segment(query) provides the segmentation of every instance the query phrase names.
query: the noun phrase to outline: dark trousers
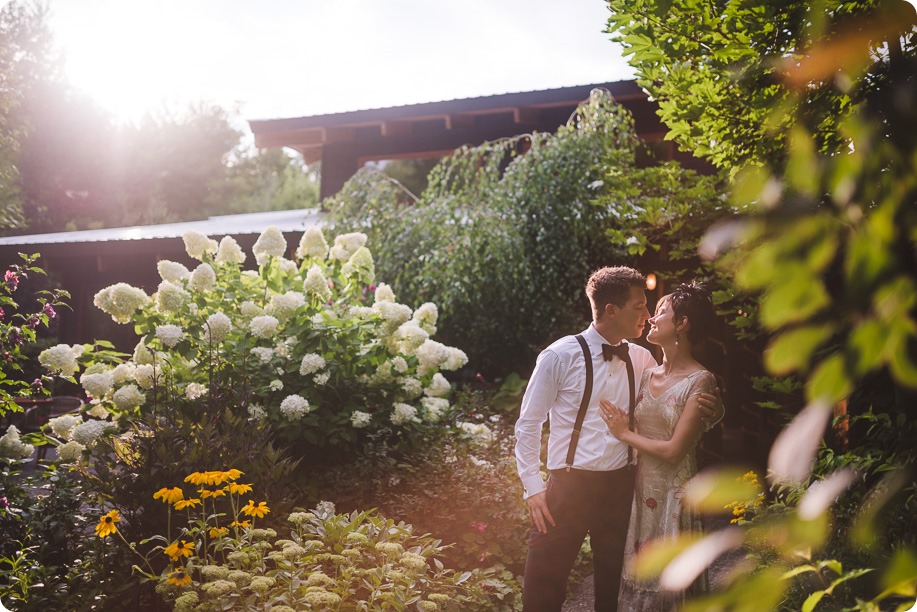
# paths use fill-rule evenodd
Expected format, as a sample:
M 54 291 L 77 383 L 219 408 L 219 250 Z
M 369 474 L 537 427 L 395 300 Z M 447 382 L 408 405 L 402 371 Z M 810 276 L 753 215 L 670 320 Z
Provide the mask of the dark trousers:
M 629 467 L 607 472 L 594 472 L 579 470 L 552 470 L 547 483 L 547 505 L 556 523 L 553 528 L 549 523 L 547 533 L 541 534 L 533 524 L 529 534 L 527 558 L 524 577 L 523 602 L 525 612 L 558 612 L 565 600 L 567 580 L 586 535 L 590 535 L 595 583 L 595 611 L 616 611 L 623 564 L 624 549 L 633 499 L 635 470 Z

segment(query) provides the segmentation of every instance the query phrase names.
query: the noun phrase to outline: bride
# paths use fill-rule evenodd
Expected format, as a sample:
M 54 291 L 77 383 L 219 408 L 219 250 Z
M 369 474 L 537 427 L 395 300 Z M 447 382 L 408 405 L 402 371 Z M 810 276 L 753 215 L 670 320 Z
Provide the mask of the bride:
M 628 533 L 619 605 L 620 610 L 670 610 L 683 601 L 684 594 L 661 591 L 656 583 L 637 580 L 634 574 L 634 560 L 639 549 L 651 540 L 673 538 L 683 531 L 702 531 L 701 517 L 681 505 L 681 489 L 697 472 L 695 448 L 704 428 L 696 396 L 701 393 L 712 393 L 717 386 L 716 378 L 697 358 L 698 348 L 707 343 L 715 316 L 709 293 L 698 284 L 682 284 L 659 301 L 647 337 L 648 341 L 661 347 L 664 355 L 662 364 L 645 372 L 635 413 L 637 431 L 628 430 L 628 415 L 608 401 L 601 401 L 603 417 L 613 435 L 638 451 L 639 457 L 633 506 Z M 691 589 L 702 593 L 707 587 L 705 574 Z

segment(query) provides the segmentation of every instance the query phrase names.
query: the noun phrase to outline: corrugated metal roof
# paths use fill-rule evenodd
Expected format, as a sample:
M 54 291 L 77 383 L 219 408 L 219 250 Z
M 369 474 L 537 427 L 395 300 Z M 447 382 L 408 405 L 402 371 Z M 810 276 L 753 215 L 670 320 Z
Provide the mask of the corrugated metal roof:
M 9 245 L 30 245 L 122 241 L 180 237 L 189 229 L 211 236 L 259 234 L 270 226 L 276 226 L 282 231 L 302 231 L 308 227 L 317 225 L 324 215 L 318 208 L 216 216 L 204 220 L 155 225 L 100 229 L 15 236 L 0 238 L 0 246 Z

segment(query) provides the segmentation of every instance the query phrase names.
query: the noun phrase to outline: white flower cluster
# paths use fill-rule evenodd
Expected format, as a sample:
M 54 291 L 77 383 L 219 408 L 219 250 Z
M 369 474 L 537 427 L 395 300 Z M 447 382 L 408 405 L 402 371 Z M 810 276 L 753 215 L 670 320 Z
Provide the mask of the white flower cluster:
M 300 308 L 305 305 L 305 297 L 302 293 L 294 291 L 288 291 L 283 294 L 276 294 L 272 296 L 267 311 L 281 321 L 287 320 Z
M 253 318 L 250 323 L 249 326 L 250 331 L 256 336 L 260 338 L 272 338 L 276 333 L 279 325 L 279 321 L 276 317 L 269 315 L 261 315 Z
M 259 306 L 250 300 L 247 300 L 242 302 L 239 308 L 239 311 L 242 317 L 249 320 L 257 316 L 264 314 L 264 310 Z
M 261 364 L 266 364 L 270 362 L 273 357 L 274 353 L 273 349 L 265 347 L 256 347 L 251 349 L 251 353 L 256 356 Z
M 355 252 L 366 244 L 367 238 L 367 234 L 355 232 L 346 234 L 339 235 L 334 239 L 334 244 L 330 250 L 330 258 L 344 262 L 348 261 Z
M 219 245 L 215 259 L 216 262 L 226 264 L 240 264 L 244 263 L 246 256 L 237 241 L 230 236 L 224 236 Z
M 62 463 L 77 463 L 81 458 L 82 454 L 86 447 L 75 440 L 72 440 L 57 447 L 57 454 Z
M 287 247 L 287 243 L 281 231 L 276 226 L 271 226 L 263 231 L 253 246 L 252 250 L 259 266 L 267 263 L 270 257 L 282 257 L 286 251 Z
M 321 302 L 325 302 L 330 299 L 332 294 L 328 282 L 321 269 L 318 265 L 312 265 L 307 273 L 307 277 L 303 284 L 303 288 L 307 295 L 317 297 Z
M 215 254 L 218 250 L 218 245 L 215 240 L 211 239 L 205 235 L 195 231 L 189 230 L 184 233 L 182 237 L 187 254 L 194 259 L 202 261 L 206 254 Z
M 375 302 L 395 302 L 396 300 L 395 295 L 390 286 L 385 283 L 380 283 L 376 288 L 374 296 Z
M 112 370 L 93 373 L 86 372 L 79 379 L 81 385 L 90 398 L 103 398 L 111 390 L 114 383 Z
M 303 356 L 299 370 L 299 373 L 304 376 L 315 373 L 325 367 L 327 361 L 321 356 L 314 353 L 310 353 Z
M 51 418 L 48 423 L 52 433 L 55 436 L 67 440 L 71 439 L 72 430 L 78 425 L 82 423 L 83 419 L 79 416 L 75 415 L 62 415 L 62 416 Z
M 134 380 L 141 388 L 149 390 L 153 388 L 159 381 L 161 374 L 161 369 L 158 365 L 150 364 L 142 364 L 135 367 L 133 375 Z M 129 394 L 131 392 L 124 392 Z
M 146 305 L 150 299 L 142 290 L 131 286 L 125 283 L 118 283 L 101 290 L 95 294 L 93 302 L 95 306 L 111 316 L 113 320 L 119 323 L 128 323 L 135 312 Z
M 371 414 L 361 411 L 355 411 L 351 414 L 351 418 L 350 420 L 354 428 L 363 428 L 369 425 L 371 418 Z
M 412 421 L 417 421 L 417 409 L 409 404 L 401 403 L 395 403 L 393 407 L 393 411 L 390 417 L 391 422 L 397 425 Z
M 186 398 L 193 401 L 198 399 L 207 393 L 208 389 L 203 384 L 192 382 L 187 385 L 185 389 L 185 394 Z
M 217 279 L 216 274 L 211 265 L 207 263 L 202 263 L 192 272 L 188 283 L 191 288 L 200 292 L 205 292 L 209 291 L 215 287 Z
M 449 402 L 447 399 L 435 397 L 425 397 L 421 399 L 421 405 L 424 410 L 424 420 L 431 423 L 438 422 L 441 418 L 449 409 Z
M 424 394 L 430 397 L 435 397 L 440 398 L 447 397 L 451 392 L 451 385 L 445 377 L 439 373 L 435 373 L 428 387 L 424 390 Z
M 154 297 L 157 308 L 161 313 L 166 314 L 179 311 L 184 305 L 190 301 L 191 297 L 190 293 L 180 286 L 169 281 L 164 280 L 160 284 Z
M 481 445 L 488 445 L 493 442 L 493 431 L 485 424 L 481 423 L 461 422 L 457 422 L 456 424 L 460 431 L 473 443 Z
M 299 259 L 312 258 L 324 259 L 327 255 L 329 250 L 328 244 L 320 228 L 316 226 L 311 226 L 305 230 L 295 254 L 295 257 Z
M 374 263 L 371 252 L 365 247 L 360 247 L 354 252 L 343 266 L 341 270 L 345 277 L 355 278 L 360 282 L 367 285 L 371 284 L 375 277 Z
M 183 339 L 184 335 L 182 328 L 176 325 L 169 324 L 165 325 L 161 325 L 156 328 L 155 336 L 168 348 L 173 348 Z
M 39 353 L 39 363 L 44 367 L 53 373 L 59 374 L 63 376 L 73 376 L 79 368 L 77 358 L 81 356 L 85 350 L 82 345 L 75 345 L 71 346 L 64 344 L 58 344 Z
M 95 443 L 101 434 L 107 427 L 111 427 L 110 422 L 94 419 L 90 419 L 79 424 L 72 429 L 70 438 L 84 447 L 92 447 Z
M 30 457 L 34 451 L 34 446 L 30 444 L 26 444 L 21 441 L 19 431 L 14 425 L 10 425 L 4 435 L 0 439 L 0 457 L 12 460 L 18 460 Z
M 121 387 L 113 394 L 112 399 L 116 406 L 123 411 L 129 410 L 144 404 L 145 400 L 145 396 L 140 391 L 136 385 L 130 384 Z
M 257 404 L 250 404 L 248 407 L 249 420 L 251 421 L 258 422 L 263 421 L 267 417 L 267 413 L 261 405 Z
M 182 264 L 168 260 L 162 260 L 157 263 L 157 270 L 163 281 L 176 284 L 190 276 L 190 271 Z
M 230 332 L 232 328 L 232 324 L 230 318 L 222 312 L 216 312 L 208 317 L 206 322 L 207 336 L 207 341 L 216 344 L 222 341 Z
M 436 324 L 438 317 L 438 310 L 435 304 L 428 302 L 420 306 L 414 313 L 412 320 L 422 329 L 430 335 L 436 334 Z
M 310 411 L 310 406 L 308 401 L 303 397 L 294 394 L 287 397 L 281 402 L 280 409 L 281 413 L 290 421 L 297 421 Z

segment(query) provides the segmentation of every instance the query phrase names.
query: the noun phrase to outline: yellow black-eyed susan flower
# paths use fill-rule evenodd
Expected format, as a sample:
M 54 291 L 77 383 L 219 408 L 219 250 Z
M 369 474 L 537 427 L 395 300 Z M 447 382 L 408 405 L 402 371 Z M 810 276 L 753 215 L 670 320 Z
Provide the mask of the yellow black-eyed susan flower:
M 201 504 L 201 500 L 197 498 L 192 498 L 190 499 L 183 499 L 175 502 L 174 506 L 176 510 L 182 510 L 190 507 L 194 507 Z
M 194 551 L 194 543 L 184 540 L 174 542 L 165 548 L 163 552 L 170 557 L 172 561 L 177 561 L 181 556 L 190 557 Z
M 270 510 L 264 501 L 260 502 L 256 505 L 253 500 L 249 500 L 249 503 L 241 509 L 244 514 L 258 518 L 264 517 Z
M 153 498 L 162 500 L 164 503 L 171 504 L 183 499 L 183 492 L 181 488 L 177 487 L 170 488 L 163 488 L 153 494 Z
M 120 521 L 120 516 L 118 510 L 112 510 L 100 518 L 99 523 L 95 526 L 95 531 L 99 538 L 103 538 L 109 535 L 117 532 L 117 528 L 115 524 Z
M 182 568 L 171 572 L 167 580 L 168 583 L 173 584 L 179 586 L 183 586 L 191 583 L 192 580 L 190 575 Z

